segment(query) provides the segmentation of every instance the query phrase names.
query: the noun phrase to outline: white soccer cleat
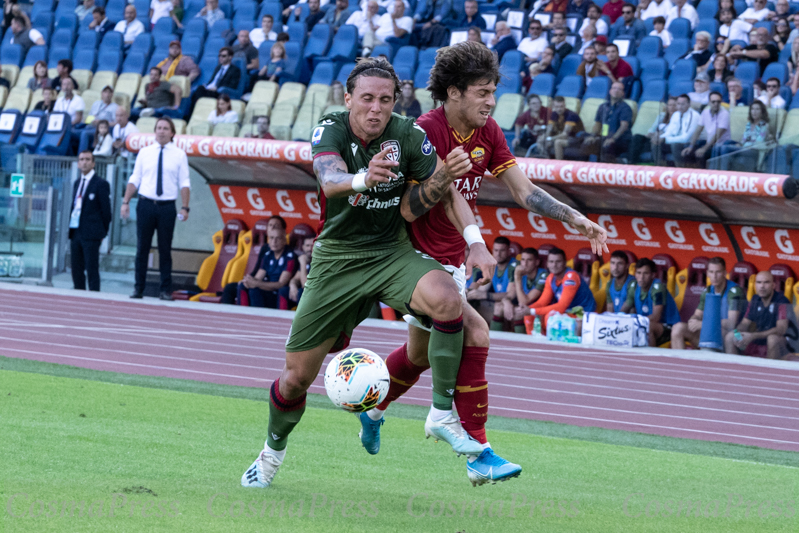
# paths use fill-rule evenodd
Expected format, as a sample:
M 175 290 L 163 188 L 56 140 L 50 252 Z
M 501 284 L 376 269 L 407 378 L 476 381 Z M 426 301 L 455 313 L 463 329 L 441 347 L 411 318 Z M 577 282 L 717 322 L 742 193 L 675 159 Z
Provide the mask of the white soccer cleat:
M 458 418 L 451 414 L 443 420 L 436 422 L 431 419 L 429 414 L 426 420 L 425 427 L 426 438 L 432 437 L 437 441 L 442 440 L 450 444 L 455 452 L 459 455 L 461 454 L 480 455 L 483 451 L 482 445 L 465 432 Z
M 265 488 L 269 487 L 277 471 L 282 464 L 282 460 L 273 454 L 263 450 L 255 461 L 251 466 L 243 475 L 240 482 L 243 487 L 260 488 Z

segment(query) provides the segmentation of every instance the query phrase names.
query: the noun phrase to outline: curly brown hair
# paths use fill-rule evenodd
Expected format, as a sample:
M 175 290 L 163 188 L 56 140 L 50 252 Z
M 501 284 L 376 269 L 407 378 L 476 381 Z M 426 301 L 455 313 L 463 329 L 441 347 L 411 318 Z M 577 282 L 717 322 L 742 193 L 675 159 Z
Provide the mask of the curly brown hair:
M 435 64 L 430 73 L 430 78 L 427 87 L 433 99 L 442 102 L 446 102 L 448 98 L 447 90 L 453 86 L 463 94 L 469 86 L 483 80 L 488 80 L 498 84 L 500 79 L 498 57 L 482 43 L 466 41 L 454 45 L 442 48 L 437 53 Z
M 360 58 L 348 77 L 346 84 L 346 89 L 349 94 L 353 93 L 358 78 L 362 76 L 369 77 L 377 77 L 392 80 L 394 83 L 394 100 L 396 101 L 401 94 L 401 90 L 400 81 L 389 61 L 382 57 L 371 57 L 367 58 Z

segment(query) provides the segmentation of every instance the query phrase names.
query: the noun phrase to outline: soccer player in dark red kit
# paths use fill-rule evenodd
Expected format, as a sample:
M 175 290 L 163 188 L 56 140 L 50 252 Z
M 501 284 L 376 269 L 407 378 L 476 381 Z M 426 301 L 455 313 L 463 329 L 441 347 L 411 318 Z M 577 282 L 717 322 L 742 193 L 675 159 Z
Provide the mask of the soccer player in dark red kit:
M 608 251 L 606 231 L 574 209 L 556 200 L 525 177 L 508 147 L 504 134 L 490 114 L 496 103 L 494 94 L 500 76 L 496 56 L 480 42 L 464 42 L 439 50 L 428 86 L 434 100 L 443 102 L 442 106 L 423 115 L 417 122 L 426 131 L 438 154 L 447 154 L 459 146 L 471 157 L 472 169 L 454 182 L 457 188 L 473 209 L 483 177 L 486 172 L 504 182 L 519 205 L 535 213 L 565 222 L 587 237 L 595 254 Z M 463 426 L 468 434 L 483 445 L 481 455 L 469 455 L 466 473 L 474 486 L 501 481 L 519 476 L 522 467 L 507 461 L 494 453 L 486 438 L 485 423 L 487 418 L 488 394 L 485 370 L 489 344 L 489 326 L 471 306 L 463 305 L 464 347 L 456 383 L 455 404 Z M 378 453 L 383 413 L 392 402 L 403 395 L 428 367 L 428 330 L 414 320 L 409 320 L 409 342 L 391 353 L 386 361 L 391 377 L 390 389 L 386 400 L 375 409 L 361 415 L 363 445 L 370 454 Z M 467 244 L 482 240 L 478 226 L 469 226 L 462 236 L 449 220 L 444 208 L 437 206 L 421 215 L 410 225 L 411 240 L 417 249 L 435 258 L 451 273 L 465 295 L 464 251 Z

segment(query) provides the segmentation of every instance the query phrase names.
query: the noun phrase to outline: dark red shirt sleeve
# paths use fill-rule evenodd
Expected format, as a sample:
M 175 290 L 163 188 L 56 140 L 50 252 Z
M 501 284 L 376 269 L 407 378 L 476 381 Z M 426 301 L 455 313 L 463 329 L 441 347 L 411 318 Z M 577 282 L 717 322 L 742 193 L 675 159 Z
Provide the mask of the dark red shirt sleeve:
M 514 156 L 510 151 L 504 134 L 501 129 L 493 118 L 489 117 L 488 121 L 486 125 L 489 129 L 493 147 L 491 158 L 488 165 L 488 171 L 495 177 L 513 166 L 517 164 Z

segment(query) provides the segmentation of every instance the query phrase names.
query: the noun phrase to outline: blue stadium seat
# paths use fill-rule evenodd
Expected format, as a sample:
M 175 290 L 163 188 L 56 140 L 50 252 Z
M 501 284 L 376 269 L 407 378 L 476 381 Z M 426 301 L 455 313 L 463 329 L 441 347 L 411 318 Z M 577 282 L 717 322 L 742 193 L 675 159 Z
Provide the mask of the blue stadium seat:
M 58 46 L 50 49 L 48 57 L 49 57 L 48 64 L 48 69 L 52 68 L 56 68 L 58 62 L 62 59 L 72 59 L 72 48 Z
M 123 39 L 123 35 L 119 32 L 113 31 L 109 31 L 104 36 L 99 48 L 99 52 L 103 52 L 108 50 L 121 51 L 124 43 Z
M 695 39 L 696 35 L 699 31 L 707 31 L 711 36 L 711 46 L 713 46 L 714 39 L 718 36 L 719 28 L 719 23 L 716 19 L 712 18 L 708 18 L 706 19 L 700 19 L 700 21 L 696 28 L 696 29 L 692 38 L 692 43 L 695 43 Z
M 302 22 L 304 23 L 310 13 L 309 8 L 306 1 L 305 3 L 297 4 L 295 6 L 300 8 L 300 13 L 298 22 Z M 256 26 L 260 26 L 261 21 L 258 18 L 255 22 Z
M 79 22 L 78 34 L 94 32 L 94 29 L 89 27 L 93 20 L 93 16 L 88 16 Z
M 75 33 L 67 29 L 62 29 L 56 29 L 52 37 L 49 41 L 50 42 L 59 44 L 59 46 L 74 46 L 76 35 Z
M 792 103 L 793 97 L 792 89 L 788 86 L 781 86 L 779 95 L 785 100 L 786 104 L 786 109 L 789 109 Z
M 209 38 L 212 37 L 222 37 L 228 34 L 228 32 L 232 32 L 232 21 L 226 19 L 216 21 L 210 29 L 208 34 Z
M 51 113 L 47 118 L 47 122 L 35 153 L 45 155 L 67 155 L 70 148 L 71 116 L 66 113 L 59 112 L 57 113 Z
M 196 16 L 205 6 L 205 0 L 187 0 L 184 4 L 184 20 L 190 20 L 197 17 Z
M 772 36 L 774 33 L 774 23 L 770 21 L 762 21 L 754 23 L 754 28 L 766 28 Z
M 696 62 L 692 59 L 683 59 L 676 61 L 672 68 L 669 78 L 670 83 L 680 80 L 693 80 L 696 75 Z
M 582 55 L 574 53 L 566 56 L 561 63 L 557 75 L 557 82 L 559 82 L 566 76 L 575 74 L 579 66 L 582 62 Z
M 77 49 L 74 54 L 73 61 L 73 65 L 74 69 L 94 71 L 96 65 L 97 53 L 94 49 Z
M 262 42 L 258 49 L 259 53 L 259 64 L 261 68 L 266 65 L 270 62 L 271 54 L 271 49 L 275 42 L 276 41 L 266 41 Z
M 226 42 L 220 37 L 209 37 L 205 44 L 202 57 L 213 57 L 215 61 L 218 61 L 218 52 L 222 47 L 226 46 Z
M 176 29 L 174 21 L 171 17 L 163 17 L 158 19 L 153 27 L 152 32 L 153 36 L 156 36 L 160 34 L 174 34 Z
M 196 63 L 202 53 L 202 39 L 198 36 L 184 36 L 181 44 L 182 54 L 192 56 Z
M 639 102 L 650 101 L 657 101 L 661 102 L 665 101 L 667 92 L 667 82 L 663 79 L 656 79 L 652 78 L 644 83 L 642 93 Z
M 29 153 L 33 153 L 37 147 L 47 124 L 46 114 L 42 111 L 32 111 L 23 118 L 23 127 L 15 142 L 24 146 Z
M 668 92 L 669 96 L 676 97 L 680 96 L 682 94 L 688 94 L 694 90 L 694 85 L 692 79 L 678 79 L 680 80 L 670 81 L 669 84 L 669 90 Z
M 640 75 L 641 69 L 640 62 L 638 58 L 634 56 L 626 57 L 624 59 L 630 66 L 633 72 L 633 77 L 637 79 Z
M 56 30 L 61 29 L 65 29 L 70 30 L 73 34 L 77 32 L 78 25 L 77 20 L 77 16 L 73 13 L 63 14 L 57 17 L 55 27 Z
M 221 9 L 225 15 L 225 19 L 231 19 L 233 14 L 232 5 L 229 0 L 219 0 L 219 9 Z
M 34 27 L 36 26 L 36 22 L 37 18 L 40 14 L 45 13 L 52 16 L 55 10 L 55 0 L 38 0 L 34 2 L 30 2 L 33 4 L 29 15 Z
M 134 53 L 143 55 L 147 61 L 148 60 L 154 48 L 152 35 L 148 33 L 142 33 L 135 38 L 128 52 L 128 54 Z
M 244 28 L 250 30 L 255 27 L 255 20 L 257 13 L 257 8 L 256 3 L 252 2 L 250 3 L 241 4 L 235 9 L 235 13 L 233 17 L 234 27 L 236 24 L 236 20 L 247 21 L 249 24 L 249 28 Z
M 430 72 L 435 63 L 435 57 L 437 50 L 431 47 L 421 51 L 419 55 L 417 69 L 413 80 L 415 88 L 422 88 L 426 87 L 429 80 Z
M 350 25 L 342 25 L 336 33 L 329 50 L 325 56 L 318 58 L 318 60 L 329 60 L 342 63 L 355 61 L 358 45 L 358 30 L 356 26 Z
M 727 87 L 725 83 L 717 82 L 711 82 L 709 88 L 711 92 L 719 92 L 722 96 L 723 100 L 728 101 L 728 91 Z
M 718 4 L 717 0 L 700 0 L 699 4 L 695 7 L 700 21 L 711 19 L 715 17 L 718 11 Z M 742 13 L 738 13 L 739 15 Z
M 598 76 L 593 78 L 590 84 L 586 87 L 583 97 L 583 99 L 590 98 L 594 98 L 607 99 L 608 97 L 611 84 L 610 79 L 606 76 Z
M 559 84 L 557 90 L 556 95 L 566 97 L 582 98 L 584 90 L 585 81 L 583 77 L 578 75 L 570 75 L 563 78 Z
M 326 54 L 332 39 L 332 31 L 328 24 L 317 23 L 313 28 L 309 39 L 302 56 L 306 59 L 311 59 L 317 56 L 323 56 Z
M 0 113 L 0 124 L 7 124 L 4 128 L 0 130 L 0 144 L 10 144 L 15 142 L 23 124 L 22 115 L 18 110 L 7 110 Z
M 56 12 L 57 16 L 64 14 L 69 14 L 74 12 L 78 4 L 78 0 L 59 0 L 56 8 Z
M 554 74 L 547 73 L 543 73 L 537 75 L 534 79 L 529 91 L 528 94 L 535 94 L 541 96 L 551 97 L 554 95 L 556 82 L 556 78 Z
M 183 33 L 184 37 L 190 35 L 200 36 L 204 41 L 208 35 L 208 31 L 207 24 L 205 20 L 200 18 L 193 18 L 184 24 Z
M 643 62 L 640 78 L 645 88 L 649 80 L 666 80 L 669 72 L 668 66 L 666 60 L 663 58 L 654 58 Z
M 357 64 L 353 62 L 351 63 L 347 63 L 342 66 L 337 75 L 336 80 L 346 87 L 347 79 L 352 71 Z
M 121 67 L 122 58 L 122 54 L 120 51 L 112 50 L 105 50 L 100 52 L 98 59 L 97 66 L 97 71 L 108 71 L 119 72 Z
M 297 42 L 288 42 L 284 43 L 287 55 L 286 66 L 284 70 L 284 74 L 280 77 L 281 82 L 290 81 L 299 81 L 302 75 L 302 68 L 303 64 L 302 57 L 302 51 L 301 44 Z
M 258 24 L 256 25 L 260 26 L 260 22 L 264 15 L 268 14 L 273 16 L 273 20 L 275 21 L 275 28 L 279 27 L 280 22 L 282 18 L 283 5 L 279 2 L 275 1 L 266 0 L 262 5 L 257 17 Z
M 108 1 L 105 7 L 106 13 L 106 17 L 112 22 L 116 23 L 124 19 L 124 10 L 127 4 L 126 0 L 108 0 Z
M 692 48 L 691 44 L 689 39 L 674 39 L 670 45 L 665 51 L 663 56 L 670 68 L 678 59 L 679 59 L 687 54 Z
M 413 79 L 413 75 L 416 69 L 418 58 L 418 48 L 411 46 L 404 46 L 399 49 L 395 56 L 393 64 L 396 74 L 400 80 L 409 79 Z
M 637 49 L 636 56 L 642 62 L 652 58 L 662 57 L 663 53 L 662 39 L 656 36 L 645 36 L 642 40 Z
M 312 84 L 317 83 L 329 86 L 336 77 L 337 71 L 336 63 L 329 61 L 321 61 L 315 67 L 309 83 Z
M 384 55 L 388 58 L 389 62 L 393 61 L 394 53 L 394 48 L 388 45 L 380 45 L 375 47 L 372 51 L 370 55 L 372 57 L 377 57 L 380 55 Z
M 195 81 L 195 83 L 204 85 L 211 81 L 212 74 L 218 63 L 218 57 L 212 57 L 207 54 L 198 65 L 200 69 L 201 73 Z M 156 61 L 154 57 L 152 61 Z
M 169 52 L 167 47 L 161 47 L 155 49 L 153 53 L 150 57 L 150 59 L 148 63 L 147 70 L 155 66 L 160 62 L 167 57 Z
M 741 82 L 744 87 L 753 85 L 755 81 L 760 78 L 760 69 L 758 63 L 755 61 L 748 61 L 744 62 L 741 62 L 737 67 L 735 71 L 735 77 L 741 80 Z
M 33 66 L 36 62 L 41 60 L 46 62 L 47 58 L 47 53 L 48 49 L 47 46 L 34 46 L 29 49 L 24 61 L 23 66 Z
M 768 65 L 762 74 L 762 81 L 764 82 L 771 78 L 777 78 L 780 82 L 781 85 L 785 85 L 788 81 L 789 75 L 787 65 L 776 62 Z
M 307 31 L 306 26 L 304 22 L 298 22 L 291 20 L 288 25 L 288 33 L 290 41 L 299 42 L 304 47 L 307 40 Z M 308 4 L 306 4 L 300 4 L 304 6 Z
M 0 47 L 0 63 L 6 65 L 15 65 L 19 68 L 22 64 L 23 60 L 23 52 L 21 46 L 17 44 L 5 44 Z
M 136 73 L 141 75 L 145 75 L 145 70 L 148 65 L 146 56 L 139 52 L 128 52 L 122 67 L 122 73 Z
M 32 20 L 32 27 L 39 30 L 45 29 L 49 35 L 52 32 L 54 23 L 54 14 L 50 11 L 42 11 L 37 14 Z
M 180 40 L 176 34 L 171 34 L 162 33 L 158 34 L 153 34 L 153 39 L 155 47 L 168 50 L 170 43 L 175 40 Z
M 685 38 L 690 39 L 692 32 L 691 25 L 689 20 L 684 18 L 679 18 L 673 20 L 669 26 L 668 29 L 674 39 Z
M 87 49 L 93 50 L 97 50 L 99 43 L 99 33 L 92 31 L 90 32 L 86 32 L 79 35 L 75 46 L 76 50 Z

